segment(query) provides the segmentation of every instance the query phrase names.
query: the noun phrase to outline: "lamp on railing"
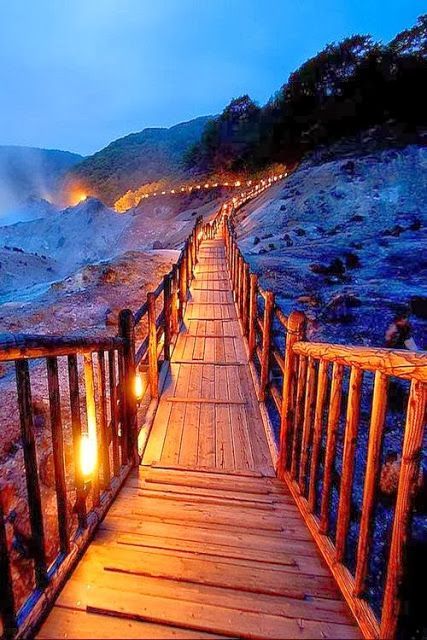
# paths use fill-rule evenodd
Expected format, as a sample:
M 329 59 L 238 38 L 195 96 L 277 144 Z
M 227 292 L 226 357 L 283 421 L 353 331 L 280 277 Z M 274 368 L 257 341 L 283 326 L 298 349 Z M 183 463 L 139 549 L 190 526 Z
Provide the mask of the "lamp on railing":
M 135 373 L 134 386 L 134 392 L 136 399 L 138 403 L 142 400 L 144 393 L 144 388 L 142 376 L 140 372 Z
M 81 471 L 85 485 L 90 482 L 96 466 L 97 460 L 97 454 L 96 439 L 95 435 L 88 432 L 81 435 L 80 450 L 80 461 Z

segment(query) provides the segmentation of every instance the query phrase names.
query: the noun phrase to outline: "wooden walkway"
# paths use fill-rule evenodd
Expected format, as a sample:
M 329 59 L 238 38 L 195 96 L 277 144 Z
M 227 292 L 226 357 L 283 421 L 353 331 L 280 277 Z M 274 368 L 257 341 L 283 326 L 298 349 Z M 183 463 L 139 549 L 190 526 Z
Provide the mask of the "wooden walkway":
M 226 264 L 223 240 L 203 241 L 183 327 L 176 344 L 168 374 L 141 467 L 131 475 L 39 633 L 39 638 L 200 638 L 223 637 L 267 638 L 360 638 L 360 634 L 285 485 L 276 479 L 233 300 Z

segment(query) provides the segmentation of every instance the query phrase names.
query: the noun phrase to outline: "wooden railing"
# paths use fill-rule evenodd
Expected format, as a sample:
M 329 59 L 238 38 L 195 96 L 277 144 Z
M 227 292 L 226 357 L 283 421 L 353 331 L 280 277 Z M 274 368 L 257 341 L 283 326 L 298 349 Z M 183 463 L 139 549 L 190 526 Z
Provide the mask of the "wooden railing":
M 92 338 L 13 335 L 0 340 L 0 362 L 14 362 L 22 448 L 20 459 L 26 488 L 26 508 L 28 512 L 28 537 L 24 557 L 27 569 L 30 560 L 34 576 L 31 590 L 18 606 L 13 581 L 23 559 L 11 551 L 10 536 L 19 541 L 22 536 L 23 523 L 18 530 L 13 519 L 4 520 L 6 516 L 0 499 L 0 609 L 4 637 L 13 637 L 19 630 L 30 635 L 33 626 L 58 591 L 71 566 L 78 558 L 117 492 L 130 467 L 131 427 L 124 410 L 124 380 L 127 374 L 124 356 L 127 347 L 125 338 Z M 49 416 L 55 499 L 56 531 L 46 531 L 47 506 L 41 491 L 32 391 L 34 381 L 46 383 L 49 402 Z M 66 464 L 65 445 L 69 440 L 72 453 L 72 464 Z M 47 553 L 47 535 L 55 539 L 53 555 Z
M 383 349 L 305 342 L 305 316 L 300 311 L 285 315 L 276 304 L 273 292 L 264 290 L 239 249 L 234 228 L 234 210 L 225 218 L 224 231 L 230 276 L 259 399 L 266 407 L 265 414 L 276 444 L 277 474 L 286 481 L 307 524 L 365 636 L 387 638 L 395 637 L 402 603 L 401 588 L 405 570 L 405 555 L 410 537 L 415 488 L 419 478 L 426 410 L 427 354 Z M 395 394 L 404 400 L 400 413 L 402 424 L 397 462 L 398 466 L 397 496 L 389 510 L 389 527 L 374 514 L 378 499 L 378 486 L 384 454 L 384 438 L 388 434 L 387 421 L 391 396 L 386 393 L 389 385 L 394 385 Z M 384 554 L 384 581 L 368 591 L 367 586 L 378 578 L 372 565 L 374 545 Z
M 181 252 L 177 262 L 136 312 L 124 308 L 119 315 L 118 337 L 111 338 L 64 337 L 13 335 L 0 338 L 0 362 L 14 362 L 16 373 L 16 397 L 19 408 L 22 449 L 22 464 L 26 482 L 29 529 L 29 552 L 34 572 L 34 582 L 23 602 L 17 602 L 14 580 L 20 560 L 13 551 L 14 526 L 0 501 L 0 627 L 2 637 L 30 637 L 88 543 L 132 466 L 138 464 L 158 401 L 162 365 L 167 363 L 182 319 L 202 237 L 214 237 L 221 217 L 221 209 L 212 221 L 206 224 L 198 218 Z M 54 557 L 48 557 L 46 550 L 46 518 L 41 489 L 31 383 L 46 378 L 49 403 L 58 543 Z M 64 452 L 67 439 L 71 440 L 72 464 L 67 464 Z M 140 388 L 136 390 L 136 379 L 140 375 Z M 70 514 L 70 500 L 74 504 Z

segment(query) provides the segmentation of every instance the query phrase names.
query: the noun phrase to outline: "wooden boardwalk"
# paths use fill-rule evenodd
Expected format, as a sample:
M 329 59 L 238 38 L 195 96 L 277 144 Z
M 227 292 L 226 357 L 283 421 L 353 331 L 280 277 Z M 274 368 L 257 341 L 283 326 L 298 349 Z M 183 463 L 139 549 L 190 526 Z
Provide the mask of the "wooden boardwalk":
M 182 329 L 175 346 L 168 374 L 141 467 L 130 476 L 39 633 L 39 638 L 188 638 L 223 637 L 267 638 L 357 638 L 361 636 L 285 485 L 276 479 L 232 296 L 222 239 L 203 241 Z

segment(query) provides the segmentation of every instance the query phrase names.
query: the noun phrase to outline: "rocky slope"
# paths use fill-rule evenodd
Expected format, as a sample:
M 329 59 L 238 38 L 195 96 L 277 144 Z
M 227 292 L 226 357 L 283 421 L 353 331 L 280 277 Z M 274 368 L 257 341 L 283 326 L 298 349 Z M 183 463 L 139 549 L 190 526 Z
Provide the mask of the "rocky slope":
M 403 149 L 384 150 L 365 154 L 353 150 L 325 161 L 320 157 L 307 160 L 272 194 L 260 205 L 249 205 L 239 215 L 238 233 L 243 250 L 267 287 L 275 291 L 284 310 L 288 312 L 293 308 L 303 309 L 310 318 L 309 335 L 314 340 L 373 345 L 383 344 L 385 330 L 399 304 L 412 302 L 414 333 L 420 347 L 427 348 L 427 254 L 425 249 L 427 245 L 427 148 L 410 146 Z

